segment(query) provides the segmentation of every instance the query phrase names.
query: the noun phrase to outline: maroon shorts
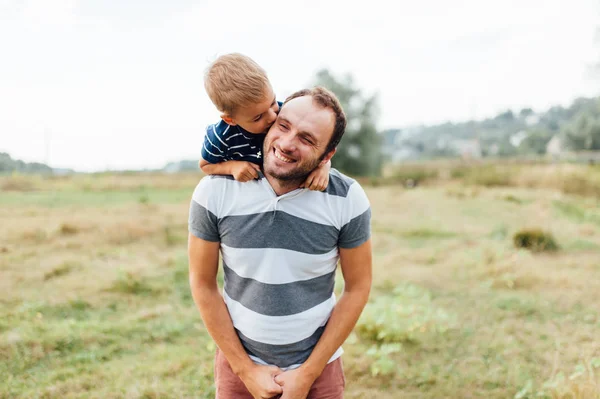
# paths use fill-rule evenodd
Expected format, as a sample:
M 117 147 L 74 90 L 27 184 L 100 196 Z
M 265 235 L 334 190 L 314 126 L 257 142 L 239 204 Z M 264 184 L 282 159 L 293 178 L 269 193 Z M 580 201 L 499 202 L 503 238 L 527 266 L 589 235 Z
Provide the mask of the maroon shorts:
M 217 350 L 215 357 L 214 370 L 214 376 L 216 391 L 216 399 L 253 399 L 242 381 L 232 370 L 227 360 L 221 351 Z M 307 399 L 342 399 L 345 385 L 345 379 L 341 359 L 340 357 L 326 366 L 321 374 L 314 382 L 309 392 Z

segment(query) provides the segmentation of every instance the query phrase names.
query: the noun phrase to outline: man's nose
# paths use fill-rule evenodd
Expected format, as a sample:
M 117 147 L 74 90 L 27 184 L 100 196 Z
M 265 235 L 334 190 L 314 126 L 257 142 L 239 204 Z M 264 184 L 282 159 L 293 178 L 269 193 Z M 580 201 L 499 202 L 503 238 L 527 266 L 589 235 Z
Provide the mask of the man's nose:
M 281 150 L 289 153 L 294 151 L 296 149 L 295 145 L 294 136 L 291 134 L 286 134 L 278 139 L 279 146 Z

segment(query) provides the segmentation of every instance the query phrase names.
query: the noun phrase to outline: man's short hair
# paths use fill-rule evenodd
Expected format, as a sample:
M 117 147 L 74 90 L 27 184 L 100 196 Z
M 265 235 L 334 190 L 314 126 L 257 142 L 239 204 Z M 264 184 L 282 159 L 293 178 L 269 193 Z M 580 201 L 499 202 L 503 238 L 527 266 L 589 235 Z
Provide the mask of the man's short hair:
M 284 104 L 296 98 L 306 96 L 311 96 L 314 102 L 323 108 L 327 108 L 332 110 L 335 116 L 335 121 L 333 133 L 323 155 L 327 154 L 337 147 L 345 131 L 347 121 L 345 114 L 341 105 L 335 94 L 326 88 L 319 86 L 314 87 L 315 88 L 301 90 L 292 94 L 285 100 Z
M 205 72 L 204 81 L 205 88 L 210 99 L 219 111 L 232 116 L 238 108 L 251 104 L 258 103 L 264 100 L 267 88 L 270 88 L 270 83 L 265 70 L 249 57 L 238 53 L 231 53 L 219 57 L 209 65 Z

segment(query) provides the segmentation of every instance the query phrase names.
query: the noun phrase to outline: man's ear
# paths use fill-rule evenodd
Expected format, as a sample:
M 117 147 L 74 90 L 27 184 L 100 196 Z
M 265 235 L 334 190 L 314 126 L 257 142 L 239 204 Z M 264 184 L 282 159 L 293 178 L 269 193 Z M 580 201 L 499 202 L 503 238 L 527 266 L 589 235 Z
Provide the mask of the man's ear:
M 328 161 L 329 162 L 336 152 L 338 148 L 334 148 L 327 154 L 325 156 L 322 161 L 321 161 L 319 166 L 325 165 Z
M 229 115 L 225 113 L 222 113 L 220 116 L 222 120 L 228 124 L 233 126 L 237 125 L 237 124 L 233 118 Z

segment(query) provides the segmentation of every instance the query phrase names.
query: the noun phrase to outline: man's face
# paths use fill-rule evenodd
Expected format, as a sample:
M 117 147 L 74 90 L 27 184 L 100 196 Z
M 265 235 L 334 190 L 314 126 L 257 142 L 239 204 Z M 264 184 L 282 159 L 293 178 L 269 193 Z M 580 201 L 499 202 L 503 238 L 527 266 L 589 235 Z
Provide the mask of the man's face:
M 269 88 L 266 92 L 263 100 L 258 103 L 239 108 L 230 120 L 225 119 L 226 122 L 233 125 L 238 125 L 250 133 L 258 134 L 265 133 L 271 126 L 275 120 L 279 111 L 279 107 L 276 101 L 273 91 Z
M 302 96 L 289 101 L 281 110 L 277 119 L 266 136 L 263 148 L 264 173 L 281 180 L 287 181 L 304 179 L 319 165 L 328 161 L 335 151 L 323 154 L 332 136 L 335 123 L 335 116 L 332 110 L 315 105 L 311 96 Z

